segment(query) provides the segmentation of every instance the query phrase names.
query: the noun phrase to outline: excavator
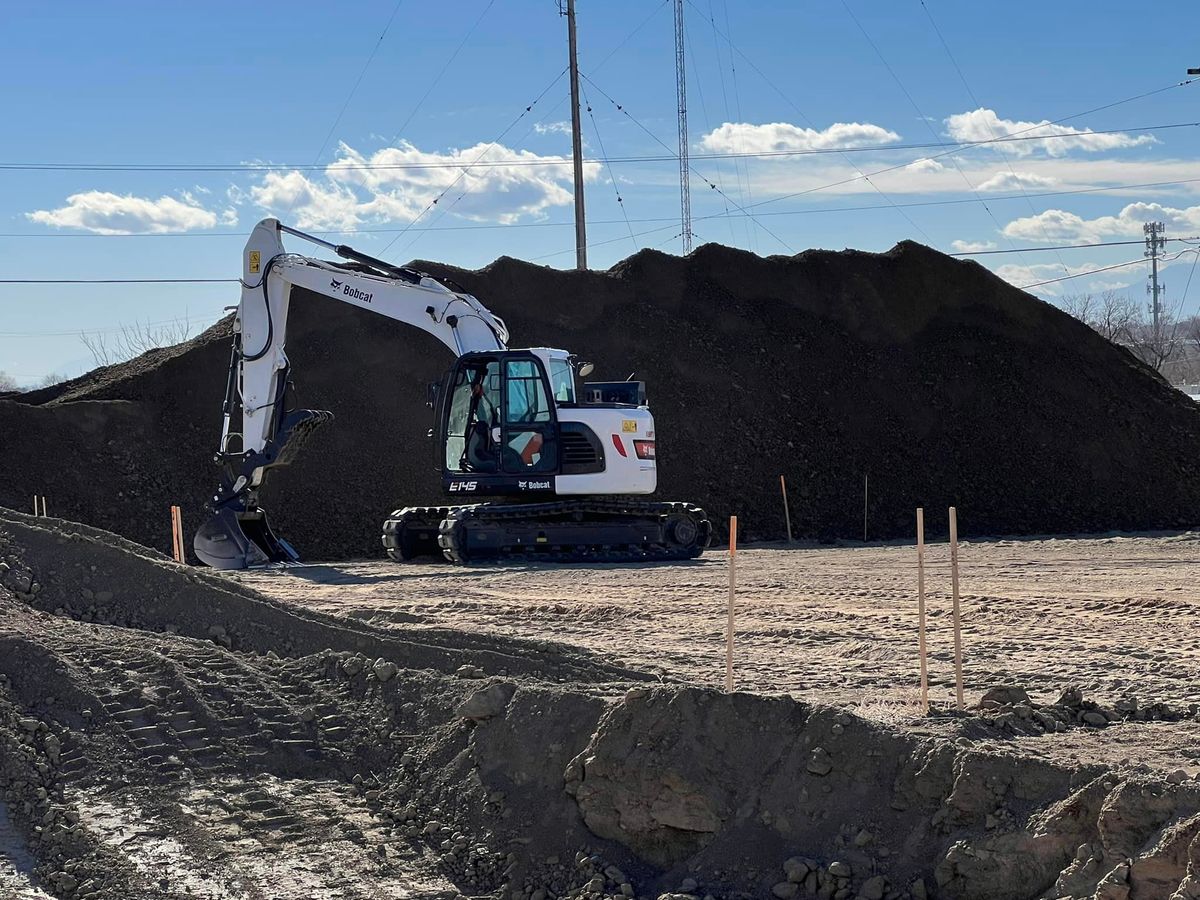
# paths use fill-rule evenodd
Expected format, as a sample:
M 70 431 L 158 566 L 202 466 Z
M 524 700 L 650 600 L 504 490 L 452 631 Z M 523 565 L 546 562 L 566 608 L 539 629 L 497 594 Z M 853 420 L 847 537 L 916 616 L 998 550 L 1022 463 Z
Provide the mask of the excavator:
M 258 497 L 269 471 L 291 462 L 314 431 L 333 419 L 329 411 L 288 408 L 291 368 L 285 348 L 292 289 L 297 287 L 421 329 L 446 345 L 456 358 L 442 380 L 429 386 L 437 464 L 448 506 L 398 508 L 383 522 L 381 540 L 388 557 L 399 562 L 430 555 L 461 564 L 495 560 L 640 561 L 685 559 L 700 555 L 710 542 L 712 526 L 703 510 L 691 504 L 649 500 L 657 485 L 655 429 L 643 382 L 578 382 L 594 369 L 565 350 L 548 348 L 510 349 L 505 322 L 456 284 L 334 244 L 267 218 L 256 225 L 242 253 L 241 298 L 233 321 L 233 345 L 223 408 L 223 427 L 214 460 L 222 472 L 206 519 L 192 541 L 198 559 L 219 570 L 299 563 L 298 551 L 274 533 Z M 320 260 L 284 250 L 285 233 L 333 252 L 341 261 Z

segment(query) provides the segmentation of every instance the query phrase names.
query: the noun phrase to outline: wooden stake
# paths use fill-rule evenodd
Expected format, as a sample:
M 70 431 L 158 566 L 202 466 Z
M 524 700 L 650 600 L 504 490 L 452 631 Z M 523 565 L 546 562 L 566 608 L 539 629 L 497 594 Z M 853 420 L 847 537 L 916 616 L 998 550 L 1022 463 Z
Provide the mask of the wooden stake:
M 726 643 L 726 669 L 725 686 L 726 692 L 732 692 L 734 683 L 733 678 L 734 605 L 736 574 L 737 516 L 730 516 L 729 556 L 729 579 L 728 612 Z
M 926 617 L 924 563 L 925 550 L 924 541 L 924 525 L 923 508 L 916 509 L 917 536 L 918 582 L 918 611 L 919 617 L 918 632 L 921 702 L 922 713 L 927 714 L 929 710 L 928 693 L 928 678 L 926 632 Z
M 868 516 L 868 496 L 869 474 L 864 472 L 864 503 L 863 526 L 863 540 L 866 544 L 868 532 L 867 528 Z
M 41 513 L 42 517 L 47 517 L 48 513 L 47 514 L 46 498 L 43 494 L 41 498 L 42 509 Z
M 33 497 L 33 514 L 36 518 L 39 514 L 39 500 L 38 495 L 34 494 Z
M 958 709 L 962 710 L 964 706 L 963 675 L 962 670 L 962 647 L 959 590 L 957 522 L 956 507 L 949 507 L 949 514 L 952 590 L 956 691 L 956 700 Z
M 173 555 L 176 562 L 183 563 L 183 547 L 182 538 L 181 515 L 180 507 L 172 505 L 171 510 L 171 519 L 173 550 Z
M 785 515 L 785 519 L 787 531 L 787 539 L 790 544 L 793 540 L 792 529 L 790 521 L 790 515 L 787 496 L 785 476 L 781 474 L 780 477 L 781 490 Z

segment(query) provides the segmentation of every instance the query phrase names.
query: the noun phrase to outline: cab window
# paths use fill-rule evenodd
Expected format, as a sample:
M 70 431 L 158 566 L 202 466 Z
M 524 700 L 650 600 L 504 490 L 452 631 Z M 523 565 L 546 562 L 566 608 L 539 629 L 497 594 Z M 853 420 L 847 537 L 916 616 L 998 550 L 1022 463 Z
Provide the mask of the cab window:
M 574 373 L 570 364 L 567 360 L 553 359 L 550 362 L 550 377 L 552 394 L 556 403 L 575 403 Z
M 506 423 L 513 424 L 546 423 L 551 421 L 551 407 L 545 392 L 545 387 L 536 363 L 532 360 L 511 360 L 506 363 L 507 371 Z

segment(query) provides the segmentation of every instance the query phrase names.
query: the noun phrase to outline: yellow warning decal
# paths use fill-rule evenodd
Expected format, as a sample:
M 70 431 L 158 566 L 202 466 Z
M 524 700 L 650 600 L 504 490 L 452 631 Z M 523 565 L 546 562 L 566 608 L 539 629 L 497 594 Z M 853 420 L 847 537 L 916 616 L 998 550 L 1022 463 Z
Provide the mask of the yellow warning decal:
M 256 274 L 260 272 L 261 252 L 256 250 L 255 250 L 253 251 L 249 251 L 249 273 Z
M 623 420 L 622 425 L 622 431 L 625 433 L 636 433 L 638 430 L 638 424 L 636 420 Z

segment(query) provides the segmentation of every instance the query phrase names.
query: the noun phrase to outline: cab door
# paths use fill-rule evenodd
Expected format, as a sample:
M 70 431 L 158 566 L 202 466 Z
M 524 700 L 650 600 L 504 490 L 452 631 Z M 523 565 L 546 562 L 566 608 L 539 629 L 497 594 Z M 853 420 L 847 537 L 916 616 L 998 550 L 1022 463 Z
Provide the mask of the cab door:
M 502 472 L 511 475 L 547 475 L 557 472 L 559 463 L 556 414 L 546 375 L 540 360 L 536 356 L 522 354 L 503 358 L 504 390 L 502 439 L 500 451 Z
M 441 428 L 439 433 L 444 471 L 451 474 L 493 475 L 499 472 L 502 428 L 501 413 L 502 379 L 502 362 L 494 357 L 473 355 L 462 357 L 449 375 L 442 390 Z

